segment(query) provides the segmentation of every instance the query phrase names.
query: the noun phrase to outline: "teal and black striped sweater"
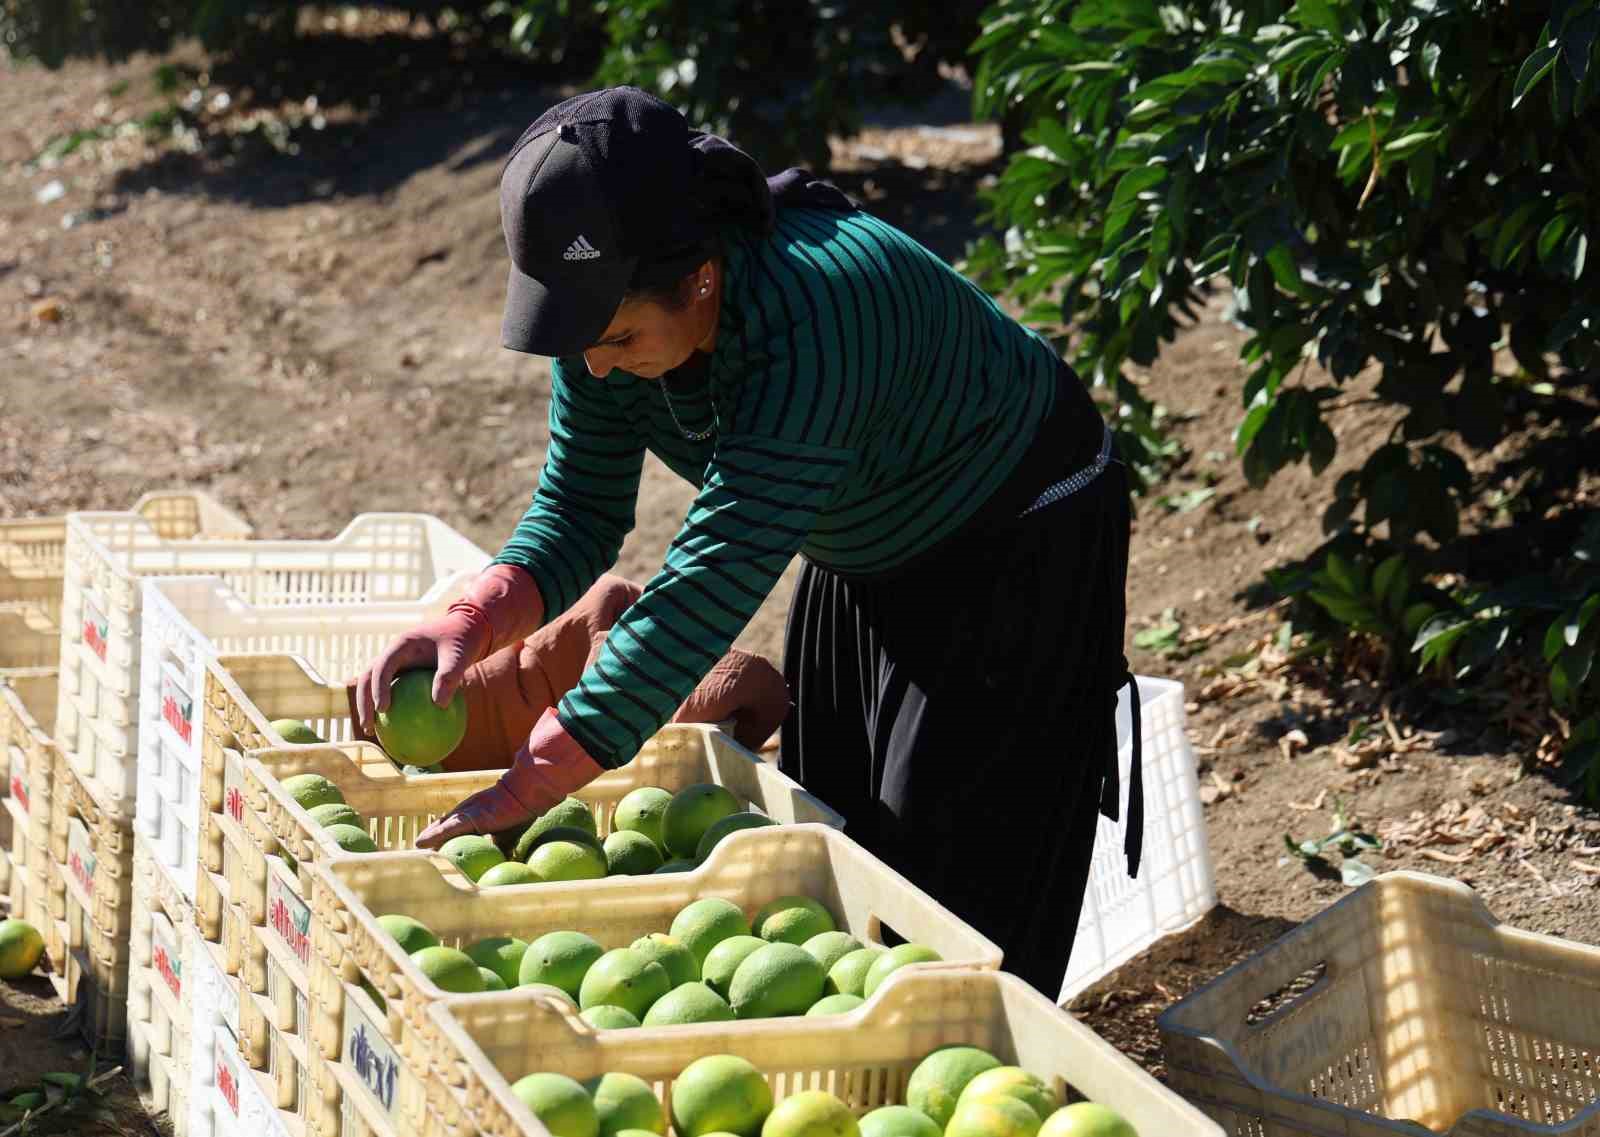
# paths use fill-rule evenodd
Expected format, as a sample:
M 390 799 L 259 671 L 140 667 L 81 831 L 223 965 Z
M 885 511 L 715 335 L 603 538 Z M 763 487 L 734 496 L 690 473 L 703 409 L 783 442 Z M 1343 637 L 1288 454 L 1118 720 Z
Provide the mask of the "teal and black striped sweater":
M 542 592 L 548 620 L 569 607 L 616 558 L 632 524 L 645 449 L 700 489 L 661 569 L 614 627 L 599 657 L 557 709 L 563 725 L 602 765 L 624 764 L 671 715 L 747 625 L 795 553 L 841 573 L 872 574 L 891 569 L 950 535 L 984 503 L 1013 469 L 1056 399 L 1059 360 L 1047 342 L 1007 317 L 986 294 L 908 236 L 863 212 L 787 209 L 770 235 L 728 235 L 720 320 L 714 350 L 693 381 L 673 380 L 670 409 L 660 384 L 619 371 L 594 379 L 578 357 L 554 361 L 546 464 L 530 508 L 496 560 L 528 569 Z M 684 437 L 715 425 L 715 432 L 699 443 Z

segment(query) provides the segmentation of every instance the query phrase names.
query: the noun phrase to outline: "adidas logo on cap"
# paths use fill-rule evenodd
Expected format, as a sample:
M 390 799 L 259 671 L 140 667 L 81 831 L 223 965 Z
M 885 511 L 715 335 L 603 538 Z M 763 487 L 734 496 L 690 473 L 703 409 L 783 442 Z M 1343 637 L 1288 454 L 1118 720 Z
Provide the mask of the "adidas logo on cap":
M 579 235 L 567 248 L 563 255 L 563 259 L 568 261 L 587 260 L 601 257 L 600 251 L 594 248 L 583 235 Z

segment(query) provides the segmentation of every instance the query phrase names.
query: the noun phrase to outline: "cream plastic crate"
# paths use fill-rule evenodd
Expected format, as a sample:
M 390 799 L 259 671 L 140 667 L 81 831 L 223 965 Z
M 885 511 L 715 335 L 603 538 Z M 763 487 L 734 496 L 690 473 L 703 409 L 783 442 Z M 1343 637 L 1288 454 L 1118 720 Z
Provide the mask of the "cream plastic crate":
M 195 895 L 199 821 L 208 804 L 201 785 L 207 665 L 222 653 L 289 650 L 323 675 L 354 677 L 399 633 L 442 615 L 481 565 L 454 572 L 431 585 L 421 599 L 364 603 L 322 603 L 256 608 L 217 577 L 146 578 L 142 614 L 136 820 L 141 832 L 151 840 L 156 859 L 192 901 Z M 348 717 L 342 731 L 348 738 Z
M 27 920 L 42 930 L 48 927 L 50 920 L 63 914 L 61 888 L 55 885 L 48 859 L 55 750 L 49 731 L 55 711 L 56 671 L 52 669 L 0 671 L 0 769 L 5 773 L 0 786 L 0 809 L 8 831 L 3 852 L 10 875 L 5 885 L 11 899 L 10 914 Z
M 341 853 L 324 832 L 282 789 L 281 780 L 298 773 L 320 773 L 338 786 L 351 806 L 361 813 L 380 849 L 407 850 L 425 825 L 472 793 L 494 783 L 498 772 L 405 776 L 372 744 L 349 743 L 338 746 L 303 745 L 247 752 L 226 751 L 224 809 L 208 816 L 221 847 L 222 873 L 205 874 L 201 882 L 200 927 L 206 936 L 221 941 L 227 958 L 236 959 L 246 996 L 244 1047 L 253 1067 L 271 1073 L 278 1108 L 301 1113 L 306 1109 L 308 1046 L 319 1045 L 328 1056 L 337 1052 L 337 1024 L 309 1013 L 318 984 L 317 965 L 310 952 L 307 867 Z M 843 818 L 714 727 L 675 723 L 658 732 L 628 766 L 605 773 L 576 795 L 592 806 L 600 834 L 607 834 L 615 805 L 634 788 L 650 784 L 672 791 L 706 781 L 724 785 L 744 804 L 783 822 L 814 822 L 838 827 Z M 323 1031 L 319 1039 L 308 1037 L 307 1017 Z M 296 873 L 281 855 L 286 849 L 299 867 Z M 235 733 L 250 738 L 249 726 Z
M 646 1030 L 593 1031 L 560 1005 L 520 991 L 448 998 L 428 1008 L 439 1041 L 442 1076 L 434 1081 L 427 1137 L 546 1137 L 546 1131 L 509 1088 L 529 1072 L 556 1072 L 581 1080 L 609 1072 L 631 1073 L 651 1083 L 665 1104 L 675 1077 L 696 1058 L 734 1052 L 764 1071 L 777 1101 L 804 1090 L 825 1090 L 841 1098 L 859 1115 L 883 1105 L 903 1103 L 909 1073 L 931 1050 L 954 1043 L 980 1047 L 1045 1079 L 1064 1100 L 1093 1099 L 1125 1117 L 1143 1137 L 1221 1137 L 1221 1129 L 1019 978 L 999 972 L 906 969 L 891 976 L 871 1003 L 846 1015 Z M 364 1130 L 351 1126 L 343 1137 L 358 1137 Z
M 1386 1137 L 1446 1133 L 1454 1137 L 1600 1134 L 1600 1072 L 1594 1061 L 1600 1030 L 1600 948 L 1506 927 L 1491 915 L 1471 888 L 1454 881 L 1408 872 L 1382 874 L 1169 1009 L 1159 1020 L 1172 1085 L 1235 1135 L 1254 1137 Z
M 838 831 L 818 824 L 748 830 L 732 834 L 692 873 L 479 889 L 443 858 L 419 852 L 341 856 L 312 867 L 313 945 L 323 968 L 313 974 L 340 978 L 335 988 L 312 988 L 316 1027 L 324 1058 L 343 1056 L 333 1072 L 343 1097 L 358 1096 L 377 1133 L 406 1134 L 421 1127 L 425 1089 L 440 1040 L 424 1008 L 445 996 L 377 924 L 378 915 L 394 912 L 417 913 L 445 946 L 463 947 L 488 936 L 513 934 L 529 942 L 550 931 L 579 929 L 609 948 L 625 947 L 646 934 L 667 931 L 676 913 L 696 899 L 714 896 L 732 900 L 751 918 L 764 904 L 786 895 L 807 895 L 824 904 L 844 929 L 866 944 L 883 944 L 886 930 L 938 951 L 947 966 L 998 968 L 1001 950 L 921 890 Z M 400 1071 L 386 1100 L 374 1094 L 362 1074 L 368 1054 Z M 376 1008 L 357 985 L 363 976 L 386 998 L 387 1014 L 371 1019 Z M 326 1036 L 343 1019 L 342 1038 Z
M 293 608 L 312 603 L 363 604 L 416 599 L 453 574 L 482 566 L 488 557 L 445 523 L 425 514 L 367 514 L 356 517 L 337 537 L 324 541 L 171 541 L 162 539 L 148 523 L 126 514 L 77 513 L 68 515 L 61 624 L 61 692 L 55 732 L 77 770 L 100 785 L 103 795 L 131 819 L 137 790 L 138 705 L 140 689 L 143 577 L 208 575 L 221 577 L 243 601 L 258 608 Z
M 1141 676 L 1136 679 L 1140 691 L 1145 818 L 1142 861 L 1138 879 L 1128 878 L 1123 845 L 1127 822 L 1127 796 L 1132 762 L 1130 693 L 1125 686 L 1118 695 L 1117 724 L 1122 799 L 1118 822 L 1099 818 L 1090 877 L 1058 1002 L 1062 1004 L 1163 937 L 1192 925 L 1216 905 L 1216 890 L 1199 791 L 1195 757 L 1186 733 L 1184 688 L 1179 682 Z
M 0 605 L 18 601 L 42 609 L 53 629 L 58 626 L 62 596 L 66 516 L 0 520 Z M 148 524 L 161 537 L 173 540 L 190 539 L 202 533 L 214 538 L 244 538 L 251 535 L 251 527 L 240 517 L 204 492 L 175 490 L 145 494 L 127 512 Z M 51 666 L 58 642 L 52 649 Z
M 129 983 L 129 944 L 133 906 L 133 836 L 131 825 L 104 808 L 89 784 L 75 774 L 64 752 L 55 751 L 49 854 L 51 871 L 63 893 L 63 912 L 46 938 L 54 971 L 50 977 L 62 1002 L 82 1008 L 78 1024 L 86 1040 L 94 1049 L 113 1054 L 124 1050 Z
M 136 1084 L 148 1095 L 155 1109 L 169 1113 L 178 1137 L 186 1137 L 188 1131 L 193 1024 L 188 933 L 193 924 L 192 910 L 187 900 L 178 894 L 156 864 L 148 842 L 135 833 L 127 1022 L 129 1069 Z

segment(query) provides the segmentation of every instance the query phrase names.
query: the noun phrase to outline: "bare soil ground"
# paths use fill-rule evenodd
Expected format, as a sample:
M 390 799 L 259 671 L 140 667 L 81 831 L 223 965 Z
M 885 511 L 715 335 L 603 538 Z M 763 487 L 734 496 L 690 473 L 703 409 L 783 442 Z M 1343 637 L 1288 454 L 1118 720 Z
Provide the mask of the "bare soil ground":
M 396 509 L 434 512 L 492 550 L 518 521 L 535 484 L 546 438 L 547 369 L 498 345 L 505 263 L 495 195 L 499 158 L 528 120 L 561 95 L 529 71 L 398 29 L 355 40 L 327 35 L 317 50 L 267 70 L 211 64 L 193 49 L 164 60 L 7 71 L 0 157 L 0 516 L 123 506 L 148 488 L 201 485 L 246 515 L 262 536 L 332 536 L 358 511 Z M 1600 819 L 1573 804 L 1539 764 L 1557 730 L 1531 678 L 1496 704 L 1454 709 L 1392 694 L 1377 675 L 1344 679 L 1288 661 L 1274 640 L 1284 611 L 1261 602 L 1261 573 L 1315 549 L 1331 480 L 1294 467 L 1260 490 L 1247 487 L 1233 454 L 1241 335 L 1222 320 L 1219 301 L 1140 380 L 1167 410 L 1188 459 L 1140 505 L 1130 576 L 1130 635 L 1169 618 L 1182 626 L 1177 651 L 1129 653 L 1137 671 L 1185 681 L 1222 907 L 1197 928 L 1162 944 L 1076 1000 L 1077 1013 L 1138 1060 L 1160 1072 L 1154 1017 L 1174 1000 L 1345 892 L 1337 876 L 1283 860 L 1284 838 L 1325 834 L 1336 805 L 1387 840 L 1374 868 L 1414 868 L 1468 880 L 1504 920 L 1593 943 L 1600 935 Z M 978 229 L 978 187 L 998 170 L 998 132 L 961 121 L 958 112 L 878 125 L 836 145 L 836 180 L 950 259 Z M 647 580 L 681 521 L 691 492 L 652 460 L 619 571 Z M 1336 414 L 1341 471 L 1359 463 L 1393 424 L 1355 399 Z M 13 1052 L 71 1067 L 26 1006 L 27 1023 L 0 1029 L 0 1082 L 11 1082 Z M 788 579 L 745 633 L 743 645 L 778 657 Z M 181 115 L 155 133 L 128 124 L 169 105 L 151 82 L 160 64 L 176 79 Z M 38 160 L 51 144 L 85 129 L 101 134 L 56 159 Z

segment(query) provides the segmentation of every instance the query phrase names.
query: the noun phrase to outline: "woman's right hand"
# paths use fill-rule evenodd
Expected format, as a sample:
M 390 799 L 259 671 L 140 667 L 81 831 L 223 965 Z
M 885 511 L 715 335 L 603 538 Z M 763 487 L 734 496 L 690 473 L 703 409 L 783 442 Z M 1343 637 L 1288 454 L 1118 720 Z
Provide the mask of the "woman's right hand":
M 492 636 L 488 623 L 481 615 L 463 606 L 453 607 L 443 616 L 397 636 L 357 680 L 355 686 L 358 719 L 362 731 L 369 736 L 373 734 L 376 713 L 389 708 L 391 683 L 402 672 L 410 669 L 432 667 L 436 672 L 432 689 L 433 702 L 442 708 L 448 705 L 469 668 L 487 655 Z

